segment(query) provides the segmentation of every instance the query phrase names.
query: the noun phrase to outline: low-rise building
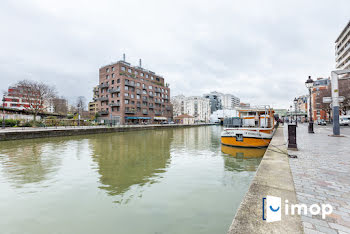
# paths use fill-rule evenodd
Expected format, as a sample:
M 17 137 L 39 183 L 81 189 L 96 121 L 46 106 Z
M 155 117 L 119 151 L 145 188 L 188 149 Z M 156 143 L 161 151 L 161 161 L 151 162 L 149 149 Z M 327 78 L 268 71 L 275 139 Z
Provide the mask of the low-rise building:
M 184 115 L 181 115 L 174 117 L 174 122 L 178 124 L 194 124 L 195 122 L 195 118 L 192 116 L 186 114 L 182 114 Z
M 88 109 L 90 116 L 94 116 L 98 113 L 99 109 L 98 103 L 99 91 L 99 87 L 97 86 L 96 85 L 93 89 L 93 101 L 88 103 Z

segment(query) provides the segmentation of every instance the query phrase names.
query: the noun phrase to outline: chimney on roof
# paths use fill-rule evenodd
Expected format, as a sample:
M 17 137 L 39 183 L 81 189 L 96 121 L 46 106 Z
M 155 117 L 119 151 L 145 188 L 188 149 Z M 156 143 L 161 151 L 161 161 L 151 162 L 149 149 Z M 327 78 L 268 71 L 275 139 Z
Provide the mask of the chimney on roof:
M 123 53 L 123 60 L 125 63 L 125 53 Z
M 142 61 L 143 60 L 139 59 L 139 67 L 142 67 Z

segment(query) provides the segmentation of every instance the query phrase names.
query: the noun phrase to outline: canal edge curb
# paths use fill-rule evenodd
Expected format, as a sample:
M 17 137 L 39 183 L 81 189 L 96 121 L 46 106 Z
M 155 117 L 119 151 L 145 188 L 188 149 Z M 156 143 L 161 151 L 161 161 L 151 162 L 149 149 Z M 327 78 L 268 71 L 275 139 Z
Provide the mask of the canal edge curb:
M 280 221 L 268 223 L 263 220 L 262 199 L 268 195 L 270 196 L 281 197 L 283 202 L 287 199 L 290 204 L 296 204 L 297 201 L 294 183 L 289 163 L 289 159 L 287 155 L 287 149 L 283 134 L 283 127 L 280 126 L 277 130 L 269 146 L 266 151 L 248 190 L 243 199 L 239 207 L 228 231 L 228 234 L 241 233 L 304 233 L 300 216 L 298 215 L 285 215 L 283 205 L 282 208 L 282 216 Z M 275 150 L 277 146 L 279 150 Z M 280 152 L 286 152 L 285 154 Z

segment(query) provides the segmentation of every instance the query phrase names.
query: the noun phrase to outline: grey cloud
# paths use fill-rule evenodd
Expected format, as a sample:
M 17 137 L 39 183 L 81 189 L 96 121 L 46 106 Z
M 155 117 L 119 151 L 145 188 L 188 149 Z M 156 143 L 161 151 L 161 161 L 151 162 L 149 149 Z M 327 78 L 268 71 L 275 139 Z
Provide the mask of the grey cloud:
M 0 11 L 1 33 L 0 75 L 4 90 L 19 79 L 28 78 L 47 81 L 55 85 L 60 94 L 72 98 L 83 95 L 90 99 L 92 87 L 98 83 L 98 67 L 120 59 L 123 53 L 127 53 L 127 60 L 136 65 L 140 57 L 145 67 L 163 75 L 171 85 L 172 95 L 181 94 L 198 95 L 215 90 L 235 94 L 245 101 L 273 104 L 277 107 L 288 107 L 295 96 L 305 94 L 304 82 L 307 76 L 327 76 L 334 67 L 334 41 L 349 19 L 350 2 L 345 0 L 335 1 L 279 1 L 275 0 L 259 1 L 174 1 L 111 1 L 105 0 L 92 2 L 82 1 L 11 1 L 3 1 Z

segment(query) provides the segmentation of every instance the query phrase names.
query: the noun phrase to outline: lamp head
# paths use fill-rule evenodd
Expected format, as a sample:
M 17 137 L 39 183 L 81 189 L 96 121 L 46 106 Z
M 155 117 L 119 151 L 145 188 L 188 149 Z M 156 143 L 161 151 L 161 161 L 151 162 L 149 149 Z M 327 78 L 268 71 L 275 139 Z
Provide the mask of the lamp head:
M 313 85 L 314 81 L 312 79 L 310 75 L 305 83 L 305 85 L 309 90 Z

